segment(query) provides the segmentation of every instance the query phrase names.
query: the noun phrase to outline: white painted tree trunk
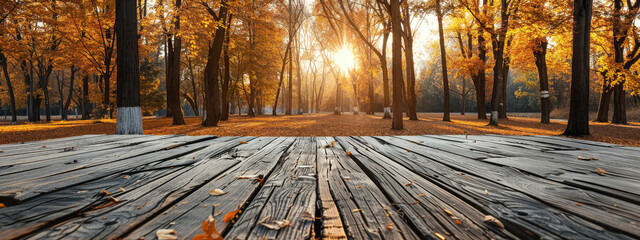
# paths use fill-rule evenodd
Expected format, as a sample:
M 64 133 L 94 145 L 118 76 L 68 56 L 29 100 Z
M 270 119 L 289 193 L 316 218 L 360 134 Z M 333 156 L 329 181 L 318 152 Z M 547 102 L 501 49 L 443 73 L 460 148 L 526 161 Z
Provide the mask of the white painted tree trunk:
M 143 134 L 142 118 L 141 107 L 118 107 L 117 112 L 117 117 L 116 134 Z

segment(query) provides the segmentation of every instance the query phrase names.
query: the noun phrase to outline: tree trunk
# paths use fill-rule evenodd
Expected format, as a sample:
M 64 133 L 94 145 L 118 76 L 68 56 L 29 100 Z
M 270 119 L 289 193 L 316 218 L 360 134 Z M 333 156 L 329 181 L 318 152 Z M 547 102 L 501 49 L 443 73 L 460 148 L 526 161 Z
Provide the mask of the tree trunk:
M 90 119 L 90 110 L 89 89 L 89 76 L 85 75 L 82 80 L 83 84 L 82 91 L 82 119 L 85 120 Z
M 302 87 L 301 69 L 300 52 L 300 40 L 298 36 L 296 36 L 296 41 L 295 39 L 296 47 L 296 76 L 298 81 L 297 85 L 298 105 L 298 114 L 303 114 Z
M 611 122 L 615 124 L 627 124 L 626 109 L 626 100 L 625 98 L 626 96 L 624 88 L 624 82 L 623 82 L 616 84 L 613 88 L 614 108 L 613 117 Z
M 614 59 L 616 64 L 624 65 L 624 46 L 628 33 L 628 26 L 625 26 L 622 14 L 623 2 L 622 0 L 614 0 L 613 25 L 613 37 Z M 626 81 L 626 77 L 625 74 L 620 72 L 620 70 L 616 70 L 616 74 L 621 78 L 613 87 L 613 95 L 614 105 L 612 123 L 619 124 L 627 124 L 626 113 L 625 94 L 624 85 Z M 631 4 L 628 8 L 632 8 Z
M 137 22 L 136 9 L 136 2 L 127 0 L 116 0 L 116 14 L 115 25 L 117 40 L 117 48 L 116 65 L 118 69 L 117 74 L 117 105 L 118 109 L 117 114 L 116 134 L 143 134 L 142 115 L 140 105 L 139 59 L 138 48 Z
M 510 57 L 511 56 L 507 55 L 503 57 L 502 78 L 501 77 L 500 94 L 501 104 L 499 108 L 499 113 L 498 117 L 502 119 L 507 119 L 507 91 L 506 91 L 508 80 L 508 76 L 510 65 Z M 505 52 L 504 50 L 505 46 L 503 46 L 503 53 Z
M 541 123 L 550 123 L 550 119 L 551 105 L 549 95 L 549 85 L 548 80 L 546 59 L 547 47 L 548 43 L 546 37 L 539 37 L 541 38 L 534 39 L 535 43 L 533 51 L 536 60 L 535 61 L 539 76 L 540 96 Z
M 574 19 L 573 32 L 572 76 L 571 85 L 570 110 L 568 123 L 564 135 L 578 136 L 589 135 L 588 107 L 589 95 L 589 83 L 590 31 L 593 0 L 575 0 L 574 4 L 573 21 Z
M 167 107 L 171 113 L 173 125 L 185 125 L 180 99 L 180 71 L 181 45 L 181 38 L 179 33 L 180 29 L 180 16 L 178 12 L 181 5 L 181 0 L 176 0 L 175 3 L 176 13 L 174 21 L 174 31 L 176 32 L 167 35 L 168 62 L 167 70 Z
M 602 91 L 599 103 L 598 111 L 597 116 L 595 120 L 595 122 L 608 122 L 608 118 L 610 101 L 612 93 L 612 89 L 610 85 L 610 81 L 608 77 L 606 76 L 608 72 L 604 71 L 606 72 L 600 72 L 603 77 L 603 82 Z
M 336 76 L 336 90 L 335 107 L 334 114 L 336 115 L 340 115 L 341 113 L 340 94 L 340 76 L 339 72 Z
M 292 78 L 293 74 L 292 66 L 293 62 L 293 58 L 292 57 L 290 62 L 289 60 L 288 77 L 287 75 L 288 79 L 287 89 L 288 87 L 287 100 L 286 115 L 291 115 L 292 113 L 292 100 L 293 90 L 292 86 L 293 82 Z M 289 18 L 289 30 L 288 28 L 289 34 L 289 43 L 293 43 L 293 17 L 292 0 L 289 0 L 288 10 Z M 293 53 L 292 52 L 292 44 L 288 44 L 289 50 L 289 52 Z
M 10 99 L 10 105 L 12 117 L 12 124 L 16 124 L 17 122 L 16 107 L 14 90 L 11 81 L 8 70 L 8 66 L 6 57 L 2 51 L 1 47 L 0 49 L 0 65 L 2 68 L 3 74 L 7 83 L 7 86 Z
M 390 98 L 389 79 L 389 73 L 388 73 L 386 52 L 388 39 L 390 34 L 388 27 L 385 27 L 385 32 L 383 36 L 382 55 L 380 59 L 382 72 L 383 88 L 383 102 L 384 108 L 383 119 L 392 119 L 391 112 L 391 102 Z
M 193 71 L 193 67 L 190 59 L 187 55 L 188 68 L 189 68 L 191 84 L 192 86 L 193 98 L 192 98 L 194 105 L 195 108 L 193 109 L 194 111 L 195 116 L 200 116 L 200 111 L 198 103 L 198 92 L 196 88 L 195 77 L 195 75 Z
M 272 111 L 272 115 L 276 116 L 277 115 L 277 111 L 276 109 L 278 105 L 278 102 L 280 94 L 280 90 L 282 87 L 282 85 L 284 77 L 284 73 L 287 62 L 287 59 L 289 54 L 290 46 L 291 42 L 288 42 L 287 45 L 284 56 L 280 73 L 280 78 L 276 92 L 275 100 Z
M 463 77 L 462 82 L 461 101 L 461 111 L 460 115 L 465 115 L 466 107 L 466 81 Z
M 74 82 L 75 76 L 75 72 L 79 69 L 77 69 L 72 65 L 70 69 L 70 79 L 68 96 L 63 106 L 59 106 L 62 108 L 61 113 L 62 113 L 61 116 L 63 120 L 67 120 L 67 111 L 71 102 L 73 91 Z
M 413 50 L 413 37 L 411 27 L 409 4 L 403 4 L 404 13 L 403 18 L 404 22 L 403 25 L 405 28 L 404 40 L 405 60 L 407 80 L 407 88 L 406 92 L 408 105 L 405 107 L 409 120 L 418 120 L 416 107 L 417 103 L 415 87 L 415 72 Z
M 478 70 L 478 71 L 475 77 L 473 78 L 475 91 L 476 91 L 476 95 L 477 113 L 478 119 L 486 119 L 486 93 L 485 89 L 486 85 L 486 77 L 485 68 L 483 67 Z M 479 52 L 478 56 L 480 60 L 484 63 L 486 63 L 486 53 L 487 51 L 485 45 L 485 40 L 483 36 L 483 32 L 480 28 L 477 40 L 478 44 L 478 52 Z
M 220 109 L 220 91 L 218 83 L 218 78 L 219 62 L 225 35 L 226 28 L 216 28 L 213 43 L 209 46 L 207 63 L 205 67 L 204 77 L 205 89 L 206 113 L 202 124 L 205 126 L 217 126 L 221 114 Z M 220 0 L 220 9 L 218 15 L 213 17 L 224 23 L 227 17 L 227 4 L 226 0 Z M 213 10 L 207 7 L 211 14 L 214 15 Z
M 222 107 L 221 120 L 228 120 L 229 116 L 229 98 L 230 72 L 230 60 L 229 53 L 230 31 L 230 27 L 232 19 L 232 14 L 229 14 L 229 19 L 227 25 L 227 30 L 225 38 L 223 59 L 225 68 L 224 79 L 222 85 Z
M 402 90 L 403 86 L 402 59 L 402 34 L 401 23 L 402 21 L 400 11 L 400 4 L 399 0 L 391 0 L 390 8 L 391 12 L 392 30 L 392 69 L 393 91 L 393 113 L 392 130 L 399 130 L 403 129 L 402 111 L 403 107 Z
M 441 56 L 442 75 L 444 96 L 444 110 L 443 121 L 450 121 L 450 98 L 448 76 L 446 57 L 446 51 L 444 41 L 444 36 L 442 22 L 443 15 L 440 4 L 440 0 L 436 0 L 436 12 L 438 24 L 439 36 L 439 40 Z

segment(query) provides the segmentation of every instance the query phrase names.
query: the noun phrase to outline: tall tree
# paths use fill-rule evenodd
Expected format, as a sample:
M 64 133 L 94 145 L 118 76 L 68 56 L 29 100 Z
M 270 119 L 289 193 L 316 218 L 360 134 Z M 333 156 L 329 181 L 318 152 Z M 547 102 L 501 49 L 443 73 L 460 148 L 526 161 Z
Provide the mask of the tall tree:
M 219 72 L 220 58 L 226 30 L 225 25 L 227 20 L 228 4 L 226 0 L 221 0 L 218 13 L 211 9 L 207 3 L 201 2 L 215 22 L 219 24 L 213 34 L 213 41 L 208 45 L 207 61 L 204 72 L 205 102 L 206 110 L 202 124 L 205 126 L 216 126 L 221 117 L 220 94 L 218 74 Z
M 573 46 L 571 78 L 571 89 L 570 110 L 568 122 L 564 135 L 576 136 L 589 135 L 588 103 L 589 101 L 589 77 L 590 39 L 592 10 L 593 0 L 574 0 L 573 25 Z
M 117 74 L 117 115 L 116 134 L 143 134 L 142 118 L 142 114 L 140 106 L 140 96 L 138 38 L 137 29 L 137 15 L 136 2 L 128 0 L 116 0 L 116 13 L 115 24 L 117 40 L 117 50 L 116 64 L 118 69 Z
M 180 62 L 182 46 L 180 32 L 180 9 L 182 1 L 180 0 L 176 0 L 174 5 L 175 9 L 173 19 L 173 29 L 169 32 L 166 33 L 166 45 L 167 52 L 166 81 L 167 87 L 166 91 L 167 97 L 167 107 L 170 112 L 173 119 L 173 125 L 184 125 L 184 122 L 180 99 Z
M 442 78 L 444 95 L 444 110 L 443 121 L 450 121 L 450 98 L 449 85 L 447 65 L 446 52 L 444 35 L 442 23 L 444 13 L 443 13 L 440 0 L 436 0 L 436 14 L 438 23 L 439 39 L 440 48 L 441 54 Z
M 402 92 L 404 84 L 403 82 L 402 57 L 402 30 L 401 26 L 402 22 L 400 10 L 400 0 L 390 0 L 390 7 L 392 27 L 392 69 L 393 91 L 393 110 L 392 129 L 397 130 L 403 129 L 403 122 L 402 115 L 403 103 Z

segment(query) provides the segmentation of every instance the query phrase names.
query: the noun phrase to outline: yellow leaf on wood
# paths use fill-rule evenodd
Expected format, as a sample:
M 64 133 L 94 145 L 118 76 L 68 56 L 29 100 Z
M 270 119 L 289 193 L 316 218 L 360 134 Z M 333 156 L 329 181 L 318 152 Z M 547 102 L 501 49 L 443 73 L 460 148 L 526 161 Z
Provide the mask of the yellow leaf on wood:
M 453 216 L 454 214 L 450 211 L 446 209 L 443 209 L 448 215 Z
M 214 189 L 210 191 L 210 195 L 215 195 L 213 196 L 219 195 L 223 195 L 227 193 L 220 189 Z
M 445 240 L 446 239 L 443 235 L 438 233 L 434 233 L 436 236 L 442 240 Z
M 175 230 L 171 229 L 160 229 L 156 231 L 156 236 L 158 240 L 174 240 L 179 238 L 174 234 L 178 234 L 177 233 Z
M 606 171 L 601 169 L 602 168 L 596 168 L 596 172 L 597 171 L 599 175 L 603 175 L 607 172 Z
M 486 215 L 484 218 L 484 222 L 486 222 L 494 224 L 499 227 L 503 229 L 504 229 L 504 225 L 497 219 L 494 217 L 490 215 Z

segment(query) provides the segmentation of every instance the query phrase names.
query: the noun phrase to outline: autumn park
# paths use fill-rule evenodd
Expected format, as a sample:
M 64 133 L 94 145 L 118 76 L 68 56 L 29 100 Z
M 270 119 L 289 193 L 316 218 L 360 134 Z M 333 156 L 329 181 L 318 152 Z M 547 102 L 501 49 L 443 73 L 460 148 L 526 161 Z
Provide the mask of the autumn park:
M 197 240 L 256 239 L 640 239 L 640 23 L 640 0 L 119 0 L 0 0 L 0 239 L 192 239 Z

